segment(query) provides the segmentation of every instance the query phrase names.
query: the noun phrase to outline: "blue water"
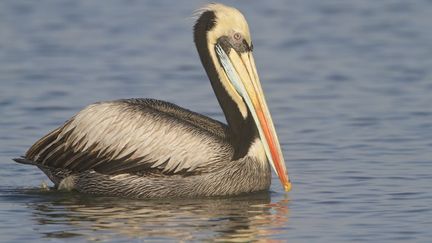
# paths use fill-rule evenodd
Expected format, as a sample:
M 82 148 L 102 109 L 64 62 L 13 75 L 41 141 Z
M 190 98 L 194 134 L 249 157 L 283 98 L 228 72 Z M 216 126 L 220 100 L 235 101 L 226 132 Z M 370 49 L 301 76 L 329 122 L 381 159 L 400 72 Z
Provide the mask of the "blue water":
M 432 236 L 432 0 L 298 1 L 223 1 L 241 9 L 248 19 L 254 43 L 254 54 L 263 87 L 279 134 L 294 190 L 285 194 L 275 177 L 269 193 L 232 198 L 146 201 L 86 196 L 82 194 L 47 191 L 40 186 L 44 182 L 50 184 L 46 177 L 35 168 L 14 163 L 11 158 L 22 155 L 36 140 L 59 125 L 85 106 L 96 101 L 133 97 L 151 97 L 169 101 L 220 120 L 224 119 L 198 58 L 192 40 L 193 10 L 203 5 L 204 1 L 105 1 L 19 1 L 7 0 L 0 3 L 0 242 L 48 242 L 82 241 L 97 242 L 210 241 L 340 242 L 355 241 L 388 242 L 430 242 Z

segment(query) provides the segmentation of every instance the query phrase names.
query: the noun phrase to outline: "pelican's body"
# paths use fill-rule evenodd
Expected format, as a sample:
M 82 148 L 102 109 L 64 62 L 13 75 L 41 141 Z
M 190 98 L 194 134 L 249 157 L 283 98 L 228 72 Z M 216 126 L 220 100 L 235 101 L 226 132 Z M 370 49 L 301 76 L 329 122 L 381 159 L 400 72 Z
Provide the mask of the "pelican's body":
M 18 162 L 36 165 L 51 179 L 57 188 L 96 194 L 140 198 L 186 197 L 232 195 L 269 189 L 271 179 L 271 165 L 275 170 L 287 191 L 290 186 L 277 137 L 262 92 L 251 54 L 252 46 L 246 21 L 238 10 L 219 4 L 212 4 L 204 9 L 194 28 L 194 38 L 200 57 L 209 77 L 214 90 L 227 119 L 228 125 L 182 108 L 170 103 L 151 99 L 128 99 L 92 104 L 78 113 L 64 124 L 36 142 Z

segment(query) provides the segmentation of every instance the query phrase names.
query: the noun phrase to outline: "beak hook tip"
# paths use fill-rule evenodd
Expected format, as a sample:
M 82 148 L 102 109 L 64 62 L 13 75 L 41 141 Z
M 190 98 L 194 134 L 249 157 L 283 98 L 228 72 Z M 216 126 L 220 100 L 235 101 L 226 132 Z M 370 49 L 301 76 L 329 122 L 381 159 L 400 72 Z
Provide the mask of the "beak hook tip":
M 287 192 L 291 191 L 292 187 L 292 185 L 290 181 L 286 182 L 283 186 L 285 191 Z

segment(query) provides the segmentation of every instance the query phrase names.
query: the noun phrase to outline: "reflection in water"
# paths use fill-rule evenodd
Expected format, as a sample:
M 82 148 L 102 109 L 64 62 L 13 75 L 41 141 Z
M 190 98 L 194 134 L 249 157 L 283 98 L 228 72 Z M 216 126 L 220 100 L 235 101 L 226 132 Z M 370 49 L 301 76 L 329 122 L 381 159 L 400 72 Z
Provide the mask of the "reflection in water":
M 93 241 L 114 240 L 129 240 L 134 239 L 139 242 L 143 240 L 191 240 L 246 241 L 264 239 L 271 235 L 279 235 L 287 224 L 288 216 L 288 198 L 275 203 L 270 203 L 270 193 L 266 192 L 229 198 L 186 199 L 153 200 L 147 201 L 123 199 L 108 197 L 96 197 L 72 193 L 48 192 L 42 193 L 38 192 L 38 200 L 27 204 L 31 210 L 36 224 L 35 230 L 46 238 L 81 238 Z

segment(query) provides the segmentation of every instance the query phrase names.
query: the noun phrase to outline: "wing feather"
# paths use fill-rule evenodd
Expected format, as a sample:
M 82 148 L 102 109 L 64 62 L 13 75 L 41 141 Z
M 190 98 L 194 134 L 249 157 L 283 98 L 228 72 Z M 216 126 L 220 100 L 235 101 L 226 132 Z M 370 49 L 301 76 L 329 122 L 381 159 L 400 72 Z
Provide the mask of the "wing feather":
M 222 167 L 229 162 L 233 155 L 233 149 L 229 142 L 227 128 L 224 124 L 166 102 L 148 99 L 131 99 L 98 103 L 86 107 L 63 125 L 45 136 L 35 143 L 26 154 L 25 158 L 41 165 L 56 168 L 62 168 L 74 171 L 94 170 L 106 174 L 133 173 L 143 173 L 156 170 L 161 173 L 172 174 L 178 174 L 186 172 L 190 174 L 208 172 Z

